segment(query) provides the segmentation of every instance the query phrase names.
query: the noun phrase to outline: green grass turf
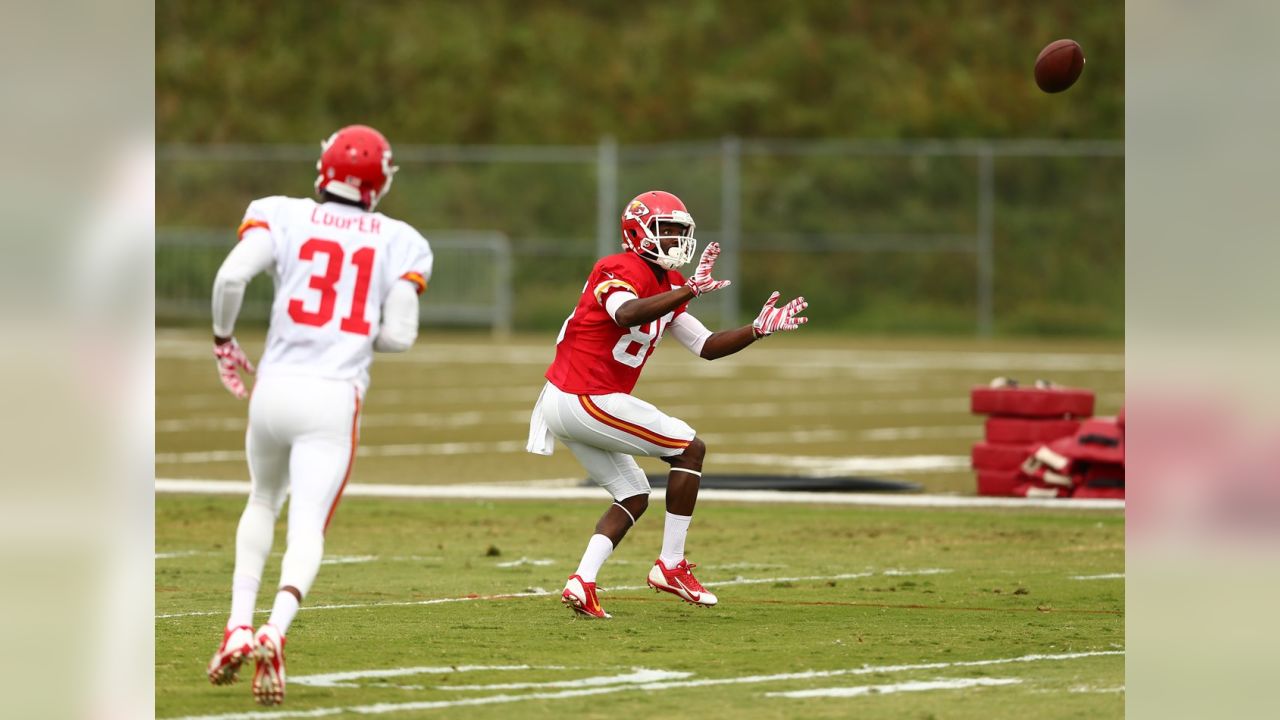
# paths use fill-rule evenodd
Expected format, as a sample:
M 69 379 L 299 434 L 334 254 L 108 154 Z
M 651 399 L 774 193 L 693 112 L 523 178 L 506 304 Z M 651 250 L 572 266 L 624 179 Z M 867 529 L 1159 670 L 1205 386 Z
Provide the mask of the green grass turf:
M 694 357 L 672 339 L 661 343 L 646 367 L 634 394 L 691 423 L 708 444 L 707 473 L 789 474 L 797 471 L 777 457 L 827 458 L 938 455 L 964 459 L 981 433 L 981 420 L 968 413 L 968 389 L 999 375 L 1091 388 L 1098 392 L 1098 414 L 1115 414 L 1123 398 L 1123 347 L 1119 342 L 943 339 L 861 339 L 810 332 L 806 330 L 765 340 L 734 356 L 710 363 Z M 574 458 L 562 448 L 550 458 L 524 453 L 529 413 L 544 382 L 543 374 L 554 353 L 552 336 L 522 336 L 500 343 L 478 334 L 444 334 L 427 329 L 411 352 L 377 358 L 362 415 L 361 450 L 352 482 L 430 484 L 465 482 L 514 482 L 586 477 Z M 156 398 L 156 474 L 166 478 L 246 479 L 242 455 L 246 405 L 221 389 L 210 358 L 208 334 L 190 330 L 162 330 L 157 335 Z M 921 483 L 928 492 L 974 493 L 974 474 L 963 466 L 942 472 L 871 474 Z M 246 331 L 240 338 L 252 357 L 261 354 L 262 334 Z M 651 472 L 665 469 L 659 461 L 641 459 L 642 467 Z M 225 456 L 192 455 L 210 452 L 231 453 Z
M 726 679 L 817 670 L 989 660 L 1039 654 L 1124 650 L 1124 580 L 1073 580 L 1071 577 L 1124 572 L 1122 513 L 1039 510 L 910 510 L 817 506 L 774 507 L 705 501 L 698 508 L 688 547 L 703 582 L 872 573 L 853 579 L 776 580 L 719 587 L 720 606 L 701 610 L 648 590 L 605 591 L 601 597 L 612 621 L 577 620 L 553 595 L 418 605 L 392 603 L 558 589 L 575 565 L 606 498 L 597 502 L 429 502 L 346 498 L 328 534 L 327 557 L 371 560 L 324 565 L 306 606 L 355 605 L 359 607 L 303 610 L 289 635 L 287 711 L 563 693 L 565 686 L 449 691 L 449 686 L 566 681 L 628 673 L 634 668 L 690 673 L 686 680 Z M 601 694 L 398 711 L 386 717 L 503 718 L 733 717 L 738 718 L 930 718 L 1121 717 L 1124 704 L 1124 656 L 1111 655 L 1005 664 L 882 670 L 866 674 L 647 690 L 605 685 Z M 212 688 L 202 674 L 225 621 L 241 498 L 163 495 L 156 497 L 156 613 L 206 613 L 156 618 L 156 715 L 161 718 L 255 712 L 247 683 L 251 667 L 235 687 Z M 640 586 L 661 542 L 661 507 L 654 507 L 617 551 L 600 576 L 602 587 Z M 1020 684 L 837 698 L 792 699 L 766 693 L 960 678 L 1017 679 Z M 529 665 L 533 669 L 442 672 L 353 681 L 354 687 L 310 687 L 296 680 L 311 674 L 414 667 L 468 666 Z M 285 540 L 281 522 L 258 606 L 269 605 Z M 523 558 L 551 563 L 499 566 Z M 937 575 L 884 573 L 942 569 Z

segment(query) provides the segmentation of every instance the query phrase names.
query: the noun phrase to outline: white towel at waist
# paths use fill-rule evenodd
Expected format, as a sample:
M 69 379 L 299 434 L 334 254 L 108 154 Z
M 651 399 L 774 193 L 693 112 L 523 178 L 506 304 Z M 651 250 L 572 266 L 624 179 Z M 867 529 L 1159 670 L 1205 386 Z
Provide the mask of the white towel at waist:
M 543 400 L 546 393 L 545 385 L 532 411 L 528 439 L 526 447 L 527 452 L 547 456 L 552 455 L 555 447 L 554 437 L 545 420 L 542 407 Z

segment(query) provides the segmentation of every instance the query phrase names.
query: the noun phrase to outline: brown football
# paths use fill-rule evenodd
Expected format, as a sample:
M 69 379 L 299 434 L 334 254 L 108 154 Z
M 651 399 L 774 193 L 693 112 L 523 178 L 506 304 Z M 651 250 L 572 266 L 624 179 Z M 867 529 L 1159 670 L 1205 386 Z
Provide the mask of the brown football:
M 1047 93 L 1055 93 L 1063 91 L 1072 86 L 1081 75 L 1085 61 L 1080 45 L 1071 39 L 1060 39 L 1049 44 L 1040 52 L 1036 60 L 1034 70 L 1035 80 L 1040 89 Z

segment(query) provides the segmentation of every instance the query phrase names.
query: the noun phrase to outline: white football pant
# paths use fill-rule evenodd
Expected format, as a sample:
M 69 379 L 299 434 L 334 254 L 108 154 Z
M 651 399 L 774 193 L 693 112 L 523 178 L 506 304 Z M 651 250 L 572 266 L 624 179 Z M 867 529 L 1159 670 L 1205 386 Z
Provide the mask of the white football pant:
M 667 415 L 651 404 L 628 394 L 578 395 L 566 393 L 548 382 L 534 411 L 535 424 L 540 416 L 547 429 L 577 457 L 593 480 L 607 490 L 617 500 L 641 494 L 649 494 L 651 490 L 647 478 L 632 456 L 665 457 L 680 455 L 695 437 L 695 430 L 682 420 Z
M 350 474 L 358 438 L 360 395 L 354 382 L 273 374 L 259 378 L 251 395 L 246 445 L 251 481 L 251 494 L 238 527 L 235 577 L 259 582 L 272 544 L 274 523 L 287 496 L 292 495 L 288 513 L 286 552 L 283 557 L 280 586 L 294 586 L 305 598 L 318 572 L 323 553 L 325 532 Z

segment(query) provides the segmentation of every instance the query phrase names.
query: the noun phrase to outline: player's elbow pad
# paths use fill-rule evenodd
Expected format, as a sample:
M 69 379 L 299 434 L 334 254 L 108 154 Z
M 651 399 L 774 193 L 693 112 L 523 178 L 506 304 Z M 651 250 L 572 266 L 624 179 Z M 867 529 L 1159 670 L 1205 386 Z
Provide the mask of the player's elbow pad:
M 241 276 L 241 274 L 222 267 L 214 278 L 214 294 L 241 291 L 247 286 L 249 279 Z
M 416 327 L 408 328 L 403 328 L 398 332 L 389 326 L 385 326 L 375 338 L 374 345 L 375 352 L 392 353 L 404 352 L 410 349 L 416 341 Z
M 618 291 L 614 291 L 605 299 L 605 309 L 607 313 L 619 327 L 626 328 L 631 326 L 628 322 L 624 321 L 622 317 L 624 308 L 630 301 L 638 299 L 636 295 L 628 292 Z
M 382 322 L 379 332 L 374 341 L 374 349 L 379 352 L 405 352 L 414 344 L 418 333 L 419 315 L 418 297 L 414 288 L 408 282 L 397 282 L 384 304 Z

